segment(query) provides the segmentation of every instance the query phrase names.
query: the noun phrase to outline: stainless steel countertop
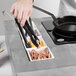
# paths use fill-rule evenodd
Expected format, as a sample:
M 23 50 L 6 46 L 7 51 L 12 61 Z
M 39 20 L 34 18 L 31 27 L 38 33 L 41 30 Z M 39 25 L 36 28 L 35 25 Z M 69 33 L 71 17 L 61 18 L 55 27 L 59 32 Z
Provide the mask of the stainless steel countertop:
M 72 44 L 60 45 L 56 46 L 53 42 L 50 37 L 47 33 L 43 26 L 41 25 L 41 21 L 48 20 L 51 18 L 43 18 L 41 19 L 34 19 L 34 21 L 42 35 L 42 36 L 44 39 L 47 45 L 48 45 L 55 57 L 55 58 L 51 60 L 47 60 L 35 62 L 30 62 L 28 59 L 28 57 L 23 46 L 20 36 L 19 36 L 17 27 L 15 25 L 14 21 L 5 21 L 5 31 L 6 41 L 9 52 L 9 56 L 10 56 L 13 68 L 13 71 L 14 75 L 21 76 L 43 76 L 41 75 L 47 76 L 45 75 L 49 76 L 51 75 L 52 76 L 75 76 L 76 74 L 75 69 L 76 71 L 76 53 L 75 48 L 76 50 L 76 44 Z
M 12 76 L 12 68 L 11 68 L 10 60 L 9 60 L 8 50 L 5 49 L 5 51 L 1 53 L 0 53 L 0 76 Z M 1 11 L 3 11 L 0 9 L 0 41 L 1 41 L 1 36 L 5 36 L 4 19 L 6 18 L 3 16 Z M 1 8 L 1 7 L 0 7 Z M 3 40 L 3 39 L 2 40 Z

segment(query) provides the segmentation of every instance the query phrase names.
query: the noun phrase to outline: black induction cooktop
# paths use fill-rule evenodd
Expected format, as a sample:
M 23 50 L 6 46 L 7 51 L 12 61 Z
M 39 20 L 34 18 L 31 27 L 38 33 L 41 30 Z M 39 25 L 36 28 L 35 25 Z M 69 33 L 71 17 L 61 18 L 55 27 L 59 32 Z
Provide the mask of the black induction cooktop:
M 43 21 L 41 22 L 43 26 L 46 30 L 50 37 L 56 45 L 67 44 L 76 43 L 76 37 L 71 37 L 71 35 L 68 39 L 67 36 L 62 37 L 64 36 L 62 35 L 61 35 L 54 30 L 55 28 L 52 20 L 46 20 L 48 21 Z

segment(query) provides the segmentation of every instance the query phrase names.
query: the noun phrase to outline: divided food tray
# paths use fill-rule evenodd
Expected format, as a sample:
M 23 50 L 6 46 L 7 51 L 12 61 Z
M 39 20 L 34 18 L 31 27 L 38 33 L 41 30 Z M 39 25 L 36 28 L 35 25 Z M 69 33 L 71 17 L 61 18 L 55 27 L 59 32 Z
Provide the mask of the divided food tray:
M 40 42 L 40 48 L 35 47 L 35 46 L 32 42 L 29 36 L 27 34 L 26 38 L 30 44 L 32 46 L 29 48 L 27 48 L 25 44 L 23 39 L 22 39 L 26 49 L 28 56 L 31 62 L 32 61 L 38 61 L 42 60 L 53 59 L 54 57 L 54 56 L 49 48 L 46 44 L 42 37 L 42 36 L 38 29 L 33 21 L 32 22 L 32 27 L 37 37 L 39 38 Z
M 30 61 L 38 61 L 42 60 L 53 59 L 54 57 L 50 49 L 48 48 L 50 47 L 44 46 L 46 47 L 42 47 L 38 49 L 36 48 L 32 48 L 26 49 L 29 57 Z

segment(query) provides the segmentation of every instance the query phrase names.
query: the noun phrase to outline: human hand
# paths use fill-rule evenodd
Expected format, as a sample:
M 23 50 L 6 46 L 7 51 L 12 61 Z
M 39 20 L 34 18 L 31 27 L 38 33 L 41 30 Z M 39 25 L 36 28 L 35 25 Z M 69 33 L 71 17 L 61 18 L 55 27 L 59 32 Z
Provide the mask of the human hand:
M 12 5 L 11 12 L 14 16 L 14 17 L 18 19 L 18 23 L 19 22 L 21 26 L 24 26 L 26 20 L 29 21 L 29 18 L 32 12 L 32 6 L 33 8 L 32 4 L 33 6 L 33 0 L 18 0 Z

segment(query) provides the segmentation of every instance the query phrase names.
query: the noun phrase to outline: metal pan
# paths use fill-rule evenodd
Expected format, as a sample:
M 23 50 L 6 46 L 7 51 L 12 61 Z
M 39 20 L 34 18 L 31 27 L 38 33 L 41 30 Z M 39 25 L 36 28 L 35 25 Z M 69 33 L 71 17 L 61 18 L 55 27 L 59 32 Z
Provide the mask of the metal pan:
M 34 8 L 39 10 L 49 15 L 53 18 L 53 22 L 55 27 L 54 29 L 56 30 L 56 34 L 57 33 L 64 36 L 64 35 L 69 38 L 72 38 L 69 36 L 76 37 L 76 16 L 65 16 L 61 18 L 56 18 L 55 15 L 45 10 L 38 7 L 34 5 L 33 6 Z
M 68 36 L 72 36 L 75 37 L 76 35 L 76 16 L 65 16 L 61 18 L 57 18 L 57 19 L 58 20 L 54 21 L 53 22 L 55 26 L 55 28 L 53 28 L 57 31 L 55 32 L 61 34 Z

